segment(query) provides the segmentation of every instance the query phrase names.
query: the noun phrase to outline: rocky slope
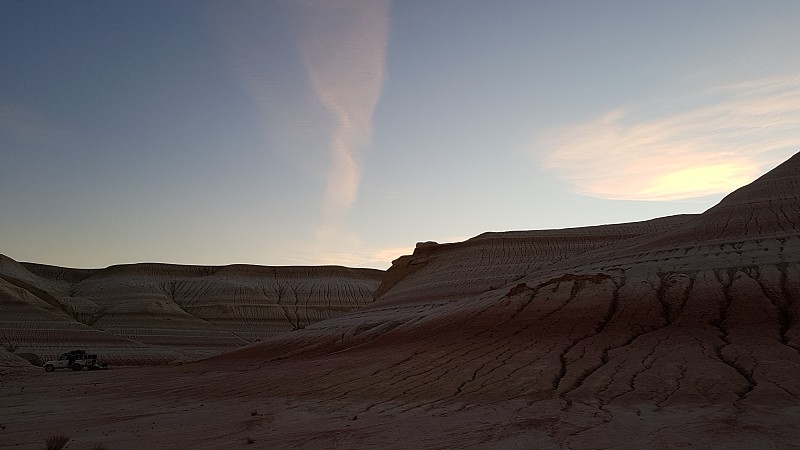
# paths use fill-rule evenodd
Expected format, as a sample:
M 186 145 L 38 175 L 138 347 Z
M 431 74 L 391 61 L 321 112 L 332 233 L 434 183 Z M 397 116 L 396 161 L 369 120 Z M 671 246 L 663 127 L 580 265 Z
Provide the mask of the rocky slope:
M 325 404 L 362 404 L 362 414 L 422 414 L 501 405 L 510 416 L 531 415 L 531 405 L 538 404 L 561 422 L 548 435 L 554 446 L 570 435 L 563 420 L 575 414 L 599 414 L 611 421 L 615 411 L 659 411 L 671 407 L 719 407 L 723 411 L 753 412 L 771 406 L 778 415 L 800 408 L 800 154 L 757 180 L 733 193 L 704 214 L 642 224 L 653 228 L 593 249 L 589 245 L 565 256 L 560 249 L 575 246 L 567 240 L 541 251 L 535 250 L 542 234 L 485 235 L 461 244 L 445 246 L 423 245 L 411 256 L 398 259 L 379 290 L 380 298 L 369 307 L 199 364 L 205 369 L 231 363 L 256 368 L 268 363 L 273 373 L 307 372 L 304 385 L 287 385 L 276 379 L 262 381 L 264 389 L 286 395 L 314 399 Z M 588 431 L 570 442 L 591 443 L 595 434 Z M 795 427 L 782 430 L 793 438 L 800 436 Z M 482 250 L 480 240 L 495 240 Z M 732 424 L 714 423 L 731 432 Z
M 121 412 L 72 411 L 60 400 L 42 408 L 41 395 L 69 399 L 45 373 L 13 382 L 9 404 L 0 402 L 0 423 L 8 423 L 7 442 L 30 443 L 31 436 L 41 436 L 41 425 L 20 419 L 24 411 L 41 411 L 44 417 L 71 416 L 71 429 L 85 429 L 82 444 L 107 436 L 108 424 L 114 424 L 114 442 L 122 447 L 142 444 L 223 448 L 253 442 L 266 447 L 354 447 L 687 448 L 792 448 L 800 446 L 800 311 L 800 154 L 734 193 L 701 215 L 672 217 L 641 223 L 544 232 L 490 233 L 453 245 L 422 244 L 412 255 L 399 258 L 383 278 L 374 304 L 211 358 L 186 365 L 98 375 L 101 386 L 85 390 L 96 399 L 111 399 L 130 408 Z M 66 317 L 44 295 L 23 287 L 32 276 L 42 278 L 52 293 L 80 278 L 81 274 L 46 275 L 42 269 L 9 264 L 3 280 L 18 280 L 3 288 L 49 314 L 54 323 Z M 190 289 L 158 281 L 161 299 L 189 309 Z M 89 302 L 101 297 L 89 282 L 77 297 Z M 35 382 L 34 394 L 24 388 Z
M 183 266 L 160 264 L 141 264 L 117 266 L 97 270 L 71 269 L 35 264 L 21 264 L 0 255 L 0 341 L 7 350 L 48 358 L 73 348 L 84 348 L 100 354 L 105 361 L 115 364 L 155 363 L 209 356 L 361 307 L 372 301 L 382 271 L 337 267 L 265 267 L 240 265 L 220 267 Z
M 662 232 L 673 229 L 690 219 L 692 215 L 680 215 L 639 222 L 556 230 L 501 232 L 485 233 L 463 242 L 441 245 L 431 242 L 419 243 L 413 254 L 396 259 L 386 274 L 376 295 L 381 299 L 380 305 L 426 302 L 435 297 L 439 301 L 450 299 L 461 299 L 496 289 L 530 274 L 589 251 L 621 242 L 639 236 Z

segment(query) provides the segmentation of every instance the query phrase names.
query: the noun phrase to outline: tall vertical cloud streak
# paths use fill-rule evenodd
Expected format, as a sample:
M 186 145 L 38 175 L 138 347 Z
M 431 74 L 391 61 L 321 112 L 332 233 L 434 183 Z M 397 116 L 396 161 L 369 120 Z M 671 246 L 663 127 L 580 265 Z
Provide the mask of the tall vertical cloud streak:
M 297 189 L 316 189 L 318 180 L 324 180 L 324 196 L 320 199 L 321 211 L 315 228 L 317 240 L 305 238 L 293 246 L 292 255 L 308 254 L 303 263 L 322 261 L 353 265 L 375 260 L 374 255 L 383 251 L 363 243 L 358 235 L 347 226 L 346 220 L 357 198 L 362 174 L 361 161 L 371 142 L 374 111 L 381 95 L 385 71 L 386 51 L 390 30 L 390 0 L 298 0 L 271 2 L 244 0 L 234 8 L 219 6 L 213 9 L 212 20 L 228 49 L 233 71 L 245 92 L 250 95 L 263 114 L 267 162 L 279 164 L 284 161 L 275 159 L 278 155 L 293 163 L 293 169 L 309 177 Z M 316 212 L 303 205 L 294 204 L 295 210 L 288 211 L 295 220 L 307 221 Z
M 384 74 L 386 48 L 389 35 L 389 0 L 337 0 L 325 2 L 305 3 L 306 30 L 301 43 L 305 64 L 315 92 L 320 101 L 335 119 L 335 129 L 332 134 L 330 145 L 332 159 L 327 175 L 327 183 L 323 206 L 325 227 L 335 227 L 353 205 L 357 197 L 361 176 L 360 156 L 369 146 L 372 133 L 372 115 L 380 97 Z

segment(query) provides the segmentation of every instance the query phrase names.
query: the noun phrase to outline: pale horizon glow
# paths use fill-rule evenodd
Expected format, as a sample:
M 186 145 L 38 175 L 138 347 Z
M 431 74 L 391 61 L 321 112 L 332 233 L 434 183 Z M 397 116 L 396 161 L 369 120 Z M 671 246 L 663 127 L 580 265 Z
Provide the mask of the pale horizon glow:
M 652 0 L 595 2 L 322 0 L 143 1 L 100 7 L 94 2 L 79 0 L 67 3 L 7 2 L 0 18 L 0 53 L 6 69 L 0 73 L 0 253 L 16 260 L 70 267 L 95 267 L 142 262 L 186 264 L 335 265 L 384 268 L 423 241 L 452 242 L 491 231 L 557 229 L 644 220 L 676 214 L 702 212 L 800 150 L 800 56 L 794 43 L 800 41 L 800 2 L 717 0 L 680 4 Z
M 558 148 L 545 158 L 545 166 L 572 183 L 580 194 L 607 199 L 660 201 L 683 200 L 717 194 L 726 194 L 750 182 L 800 149 L 800 78 L 757 80 L 704 91 L 680 100 L 663 100 L 667 107 L 680 109 L 668 116 L 642 119 L 637 113 L 624 109 L 614 110 L 591 122 L 570 126 L 552 135 L 547 144 Z

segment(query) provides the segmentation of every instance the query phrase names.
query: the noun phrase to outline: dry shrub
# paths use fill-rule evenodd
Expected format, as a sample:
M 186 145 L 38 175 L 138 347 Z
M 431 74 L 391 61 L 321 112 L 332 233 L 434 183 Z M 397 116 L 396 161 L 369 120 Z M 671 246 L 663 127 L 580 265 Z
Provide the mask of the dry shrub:
M 70 437 L 62 435 L 51 435 L 46 441 L 45 450 L 61 450 L 67 443 L 70 439 Z

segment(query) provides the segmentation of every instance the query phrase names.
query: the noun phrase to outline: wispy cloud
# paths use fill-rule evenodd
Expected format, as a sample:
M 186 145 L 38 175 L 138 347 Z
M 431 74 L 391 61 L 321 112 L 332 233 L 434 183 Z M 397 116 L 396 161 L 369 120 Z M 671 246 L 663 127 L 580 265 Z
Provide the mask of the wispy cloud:
M 333 226 L 349 211 L 356 199 L 361 177 L 360 155 L 370 144 L 372 132 L 372 115 L 380 97 L 384 74 L 386 48 L 389 35 L 389 0 L 335 0 L 333 1 L 304 3 L 307 21 L 301 44 L 305 64 L 315 91 L 320 101 L 336 120 L 336 126 L 331 138 L 330 145 L 332 161 L 327 174 L 327 185 L 323 206 L 324 219 L 327 226 Z
M 728 192 L 753 180 L 767 169 L 800 150 L 800 78 L 786 77 L 728 85 L 679 99 L 665 100 L 656 108 L 673 112 L 654 117 L 632 108 L 619 108 L 587 123 L 570 126 L 555 132 L 543 141 L 552 150 L 545 159 L 545 166 L 573 184 L 579 193 L 600 198 L 642 200 L 677 200 Z
M 355 267 L 388 268 L 393 260 L 401 256 L 413 253 L 414 245 L 398 245 L 394 243 L 375 243 L 365 242 L 355 231 L 342 227 L 335 229 L 325 229 L 319 232 L 317 239 L 304 241 L 292 246 L 290 252 L 285 255 L 293 264 L 310 265 L 339 265 Z
M 311 262 L 313 264 L 319 264 L 342 265 L 352 267 L 364 267 L 385 269 L 391 266 L 391 262 L 402 256 L 411 254 L 414 250 L 414 246 L 378 247 L 373 247 L 359 246 L 356 248 L 351 248 L 347 249 L 341 248 L 336 251 L 330 251 L 320 254 L 315 254 Z
M 386 49 L 390 30 L 390 0 L 293 0 L 289 2 L 245 1 L 233 8 L 221 7 L 213 9 L 212 20 L 230 51 L 234 71 L 243 87 L 264 112 L 270 152 L 281 152 L 313 180 L 325 178 L 325 191 L 320 200 L 321 209 L 315 237 L 298 243 L 295 250 L 304 264 L 324 263 L 352 265 L 386 264 L 386 259 L 398 257 L 390 250 L 372 249 L 364 245 L 346 223 L 357 197 L 361 181 L 363 153 L 370 148 L 373 126 L 373 113 L 380 98 L 385 72 Z

